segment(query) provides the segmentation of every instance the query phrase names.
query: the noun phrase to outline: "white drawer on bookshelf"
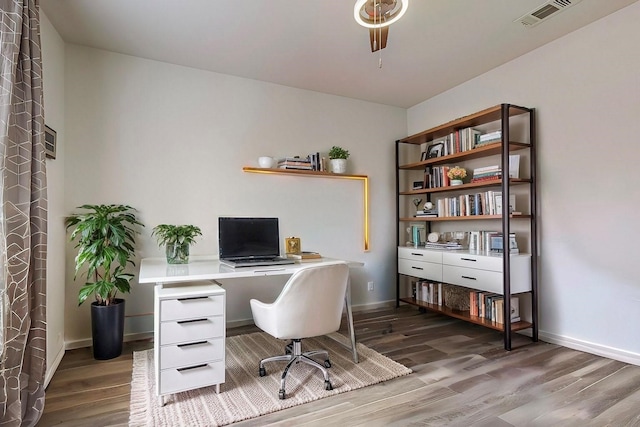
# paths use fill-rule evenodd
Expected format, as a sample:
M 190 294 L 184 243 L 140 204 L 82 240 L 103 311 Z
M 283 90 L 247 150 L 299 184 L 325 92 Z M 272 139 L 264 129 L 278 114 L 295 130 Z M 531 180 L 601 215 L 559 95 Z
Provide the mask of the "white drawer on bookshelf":
M 427 250 L 423 248 L 398 247 L 398 257 L 402 259 L 406 259 L 411 260 L 429 262 L 442 264 L 443 255 L 442 251 Z
M 398 272 L 401 274 L 437 281 L 443 281 L 442 272 L 442 263 L 423 262 L 405 259 L 398 259 Z

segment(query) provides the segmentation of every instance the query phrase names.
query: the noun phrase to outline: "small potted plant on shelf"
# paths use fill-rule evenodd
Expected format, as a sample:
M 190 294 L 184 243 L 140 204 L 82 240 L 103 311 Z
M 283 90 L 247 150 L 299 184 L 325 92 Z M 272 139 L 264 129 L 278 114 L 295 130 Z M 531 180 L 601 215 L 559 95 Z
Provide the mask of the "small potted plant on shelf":
M 465 169 L 458 166 L 456 166 L 452 168 L 447 172 L 447 176 L 451 179 L 450 184 L 452 186 L 462 185 L 463 184 L 463 180 L 467 175 L 467 173 Z
M 94 359 L 101 360 L 111 359 L 120 356 L 122 349 L 124 327 L 125 299 L 116 298 L 117 292 L 126 293 L 130 292 L 130 282 L 134 275 L 124 272 L 128 264 L 135 265 L 132 259 L 134 255 L 135 235 L 139 233 L 136 227 L 144 225 L 135 218 L 135 209 L 128 205 L 85 205 L 78 207 L 88 212 L 73 214 L 65 219 L 66 229 L 74 228 L 70 236 L 70 241 L 77 240 L 78 253 L 75 258 L 75 277 L 83 268 L 87 281 L 79 290 L 78 301 L 80 306 L 91 295 L 95 295 L 95 301 L 91 305 L 91 316 Z
M 331 171 L 334 173 L 346 173 L 347 160 L 350 156 L 349 151 L 342 148 L 338 146 L 333 146 L 328 153 L 331 165 Z
M 195 243 L 195 238 L 202 235 L 201 229 L 193 225 L 180 225 L 160 224 L 153 228 L 152 235 L 156 237 L 160 246 L 165 246 L 167 262 L 169 264 L 187 264 L 189 260 L 190 245 Z

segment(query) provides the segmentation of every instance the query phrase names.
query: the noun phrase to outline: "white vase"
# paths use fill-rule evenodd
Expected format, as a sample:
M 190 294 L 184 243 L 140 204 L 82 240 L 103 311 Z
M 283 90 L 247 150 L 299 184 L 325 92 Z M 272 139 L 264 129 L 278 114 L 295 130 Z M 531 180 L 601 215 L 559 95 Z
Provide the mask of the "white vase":
M 456 186 L 464 184 L 462 180 L 454 179 L 450 181 L 450 185 L 452 186 Z
M 333 173 L 342 174 L 346 173 L 347 163 L 347 159 L 330 159 L 331 170 Z

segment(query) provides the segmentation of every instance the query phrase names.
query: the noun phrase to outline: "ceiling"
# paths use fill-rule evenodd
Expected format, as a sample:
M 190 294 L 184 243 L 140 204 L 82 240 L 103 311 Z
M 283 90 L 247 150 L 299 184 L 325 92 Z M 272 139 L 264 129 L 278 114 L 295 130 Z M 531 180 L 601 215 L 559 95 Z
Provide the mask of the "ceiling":
M 65 42 L 93 47 L 119 53 L 309 90 L 406 108 L 417 104 L 626 6 L 638 0 L 581 0 L 532 28 L 513 21 L 544 4 L 546 0 L 411 0 L 406 15 L 390 27 L 387 48 L 371 54 L 368 30 L 356 24 L 353 15 L 354 0 L 85 0 L 40 0 L 41 7 Z

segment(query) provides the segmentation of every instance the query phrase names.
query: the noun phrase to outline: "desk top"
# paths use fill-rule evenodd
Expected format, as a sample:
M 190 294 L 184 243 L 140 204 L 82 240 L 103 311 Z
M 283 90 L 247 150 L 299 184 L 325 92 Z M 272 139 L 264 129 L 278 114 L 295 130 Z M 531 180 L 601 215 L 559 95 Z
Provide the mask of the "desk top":
M 167 264 L 165 257 L 143 259 L 141 263 L 138 283 L 171 283 L 206 280 L 230 279 L 248 277 L 254 277 L 278 275 L 290 275 L 304 267 L 314 265 L 319 265 L 338 260 L 330 258 L 323 258 L 317 261 L 313 261 L 284 265 L 233 268 L 220 263 L 219 259 L 211 256 L 191 256 L 189 264 Z M 363 266 L 364 263 L 345 261 L 350 267 Z

